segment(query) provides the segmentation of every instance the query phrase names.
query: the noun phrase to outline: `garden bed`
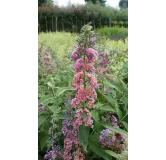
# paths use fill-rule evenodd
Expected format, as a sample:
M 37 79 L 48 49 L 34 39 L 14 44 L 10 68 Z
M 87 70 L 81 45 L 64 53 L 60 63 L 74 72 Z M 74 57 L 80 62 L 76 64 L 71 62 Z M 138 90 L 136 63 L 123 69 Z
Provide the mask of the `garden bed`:
M 50 33 L 40 33 L 39 36 L 38 75 L 38 94 L 39 112 L 38 125 L 39 143 L 38 148 L 39 160 L 66 160 L 70 157 L 70 159 L 77 160 L 93 160 L 97 159 L 104 160 L 127 160 L 128 150 L 127 134 L 128 130 L 128 69 L 127 65 L 128 57 L 127 53 L 128 49 L 127 40 L 123 41 L 117 41 L 123 37 L 112 36 L 106 40 L 106 36 L 102 36 L 98 40 L 96 32 L 91 31 L 92 27 L 87 25 L 83 27 L 80 37 L 79 35 L 64 32 Z

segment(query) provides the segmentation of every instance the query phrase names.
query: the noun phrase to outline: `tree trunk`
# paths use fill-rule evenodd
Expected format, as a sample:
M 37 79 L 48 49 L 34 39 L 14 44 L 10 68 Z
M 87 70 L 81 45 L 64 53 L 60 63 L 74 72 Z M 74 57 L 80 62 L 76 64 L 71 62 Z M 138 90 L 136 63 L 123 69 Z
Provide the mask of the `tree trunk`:
M 85 24 L 85 14 L 84 16 L 84 26 Z
M 48 32 L 48 27 L 47 22 L 47 18 L 45 16 L 46 26 L 46 32 Z
M 40 31 L 40 25 L 38 21 L 38 34 Z
M 111 17 L 109 17 L 109 27 L 111 27 Z
M 71 21 L 72 33 L 74 33 L 73 29 L 74 31 L 73 22 L 72 18 L 71 17 Z
M 54 32 L 53 21 L 53 15 L 52 18 L 52 32 Z
M 57 31 L 57 27 L 58 17 L 56 15 L 56 33 Z
M 62 26 L 64 32 L 64 20 L 62 15 Z
M 77 32 L 77 16 L 76 18 L 76 34 Z
M 51 31 L 49 29 L 49 22 L 47 28 L 48 28 L 47 32 Z
M 81 19 L 81 29 L 82 27 L 82 17 Z

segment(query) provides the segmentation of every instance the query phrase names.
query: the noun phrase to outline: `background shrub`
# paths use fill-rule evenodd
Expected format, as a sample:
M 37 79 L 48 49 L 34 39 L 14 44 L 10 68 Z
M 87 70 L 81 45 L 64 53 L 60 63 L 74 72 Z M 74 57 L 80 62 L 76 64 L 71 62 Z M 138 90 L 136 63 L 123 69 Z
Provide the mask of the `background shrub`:
M 129 21 L 128 20 L 128 8 L 119 10 L 115 8 L 109 7 L 102 7 L 101 5 L 97 4 L 87 4 L 85 5 L 70 5 L 66 7 L 50 6 L 40 6 L 38 9 L 39 32 L 44 31 L 42 32 L 49 31 L 53 31 L 51 32 L 57 31 L 55 30 L 62 31 L 79 32 L 81 28 L 81 26 L 91 21 L 94 28 L 100 28 L 106 26 L 114 26 L 120 25 L 116 22 L 121 22 L 121 24 L 126 24 L 125 22 Z
M 98 32 L 100 36 L 109 36 L 107 37 L 115 36 L 119 36 L 125 38 L 129 37 L 128 36 L 128 29 L 126 28 L 113 27 L 113 28 L 108 27 L 104 27 L 100 29 L 97 29 L 97 33 Z

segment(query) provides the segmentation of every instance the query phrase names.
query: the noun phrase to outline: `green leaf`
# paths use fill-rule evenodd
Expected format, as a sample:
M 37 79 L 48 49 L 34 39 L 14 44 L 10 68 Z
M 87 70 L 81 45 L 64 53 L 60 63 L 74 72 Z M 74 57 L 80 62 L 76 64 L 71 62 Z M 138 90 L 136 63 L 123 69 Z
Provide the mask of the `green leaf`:
M 124 87 L 126 88 L 128 86 L 123 82 L 124 81 L 120 79 L 119 82 L 120 80 L 120 82 L 123 86 Z
M 116 107 L 115 110 L 116 115 L 117 114 L 119 119 L 123 118 L 122 117 L 122 113 L 120 109 L 118 108 L 120 107 Z
M 115 85 L 108 82 L 109 81 L 104 81 L 104 84 L 108 85 L 109 87 L 114 89 L 121 93 L 122 93 L 122 92 L 119 87 Z
M 96 104 L 96 109 L 98 109 L 102 107 L 104 105 L 102 103 L 98 102 Z
M 115 158 L 118 158 L 118 155 L 114 152 L 110 150 L 103 150 L 110 155 Z
M 103 106 L 99 108 L 101 109 L 99 110 L 104 111 L 110 111 L 115 112 L 115 108 L 114 110 L 111 106 Z
M 104 95 L 105 99 L 110 102 L 111 106 L 113 106 L 115 109 L 115 100 L 114 99 L 111 95 L 107 96 L 109 95 Z
M 105 159 L 106 160 L 112 160 L 111 156 L 102 149 L 101 144 L 100 145 L 98 138 L 100 137 L 95 137 L 91 136 L 89 139 L 89 145 L 92 151 L 94 152 L 99 156 Z
M 104 127 L 109 129 L 117 133 L 122 134 L 126 136 L 126 139 L 128 137 L 128 133 L 125 131 L 119 128 L 116 128 L 106 123 L 101 122 L 100 124 Z
M 98 101 L 99 99 L 101 103 L 102 99 L 103 100 L 105 99 L 102 97 L 104 97 L 97 88 L 96 90 L 97 96 Z
M 128 97 L 126 97 L 128 96 L 124 97 L 124 102 L 126 108 L 128 104 Z
M 49 95 L 44 97 L 43 97 L 38 100 L 38 104 L 42 103 L 52 98 L 56 98 L 54 97 L 53 97 Z
M 99 114 L 96 110 L 92 110 L 91 113 L 93 118 L 97 123 L 99 120 Z
M 50 82 L 48 82 L 47 85 L 51 88 L 53 88 L 53 84 Z
M 90 140 L 95 141 L 99 141 L 99 138 L 100 134 L 96 134 L 96 132 L 94 135 L 90 135 L 89 138 Z
M 121 122 L 126 129 L 127 131 L 128 129 L 128 124 L 124 121 Z
M 56 93 L 56 95 L 57 97 L 64 93 L 66 91 L 70 91 L 68 90 L 73 91 L 75 89 L 72 87 L 61 87 L 60 89 L 59 87 Z
M 83 125 L 82 124 L 79 128 L 78 137 L 82 146 L 87 153 L 88 140 L 89 136 L 89 129 L 90 131 L 89 127 L 87 127 Z
M 39 129 L 40 125 L 44 123 L 49 117 L 49 115 L 43 114 L 41 114 L 38 118 L 38 127 Z
M 118 116 L 119 119 L 123 118 L 122 117 L 122 113 L 120 109 L 119 110 L 119 105 L 118 104 L 111 95 L 107 96 L 109 95 L 104 95 L 104 98 L 108 101 L 110 102 L 111 106 L 104 106 L 101 108 L 100 109 L 100 110 L 105 111 L 110 111 L 115 112 Z
M 101 133 L 103 130 L 103 126 L 100 126 L 102 125 L 98 122 L 94 122 L 95 129 L 96 133 Z
M 120 154 L 118 154 L 118 159 L 116 160 L 128 160 L 128 151 L 124 151 Z
M 57 106 L 53 105 L 54 106 L 48 106 L 49 110 L 54 113 L 55 112 L 57 111 Z
M 49 136 L 46 132 L 42 132 L 41 134 L 40 132 L 40 144 L 41 150 L 45 147 L 47 139 L 49 138 Z
M 64 116 L 64 111 L 63 113 L 59 113 L 58 115 L 58 119 L 66 119 L 65 114 Z

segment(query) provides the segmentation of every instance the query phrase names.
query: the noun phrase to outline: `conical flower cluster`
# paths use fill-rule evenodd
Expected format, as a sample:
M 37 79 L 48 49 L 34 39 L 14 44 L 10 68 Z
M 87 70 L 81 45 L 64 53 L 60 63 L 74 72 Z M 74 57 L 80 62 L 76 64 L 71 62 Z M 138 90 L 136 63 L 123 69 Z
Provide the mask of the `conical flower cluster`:
M 97 72 L 96 71 L 94 67 L 94 63 L 97 59 L 98 55 L 96 51 L 90 47 L 89 43 L 85 37 L 87 36 L 87 33 L 90 33 L 91 27 L 88 26 L 90 25 L 85 25 L 82 29 L 82 37 L 77 39 L 79 43 L 78 45 L 75 49 L 71 56 L 71 60 L 75 62 L 74 66 L 75 74 L 74 78 L 73 79 L 73 86 L 76 92 L 75 96 L 72 100 L 71 105 L 72 108 L 75 112 L 74 116 L 70 119 L 66 119 L 63 123 L 62 131 L 65 137 L 64 142 L 64 160 L 84 160 L 85 158 L 83 149 L 78 138 L 78 134 L 79 126 L 82 125 L 86 126 L 91 127 L 93 123 L 92 116 L 90 110 L 95 108 L 95 99 L 97 95 L 96 94 L 95 89 L 97 86 L 97 82 L 95 77 L 93 73 Z
M 74 68 L 76 73 L 73 80 L 73 85 L 77 93 L 76 93 L 75 97 L 72 101 L 72 108 L 75 108 L 76 110 L 76 116 L 75 114 L 76 119 L 76 123 L 78 123 L 78 127 L 79 126 L 83 124 L 86 126 L 91 126 L 93 122 L 89 108 L 94 108 L 95 106 L 94 104 L 96 96 L 95 88 L 97 87 L 97 82 L 95 77 L 93 74 L 95 71 L 95 69 L 93 65 L 95 61 L 96 59 L 97 61 L 97 53 L 94 49 L 90 48 L 86 48 L 83 50 L 78 50 L 80 49 L 75 50 L 71 56 L 71 59 L 76 61 L 74 65 Z M 80 57 L 82 56 L 83 58 Z M 78 56 L 78 60 L 77 58 Z

